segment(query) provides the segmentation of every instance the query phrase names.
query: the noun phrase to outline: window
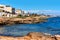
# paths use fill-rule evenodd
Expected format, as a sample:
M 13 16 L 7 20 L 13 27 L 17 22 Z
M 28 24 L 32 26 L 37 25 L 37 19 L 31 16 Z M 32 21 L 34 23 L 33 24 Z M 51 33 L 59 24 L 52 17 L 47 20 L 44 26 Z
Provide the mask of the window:
M 2 6 L 0 6 L 0 8 L 5 8 Z

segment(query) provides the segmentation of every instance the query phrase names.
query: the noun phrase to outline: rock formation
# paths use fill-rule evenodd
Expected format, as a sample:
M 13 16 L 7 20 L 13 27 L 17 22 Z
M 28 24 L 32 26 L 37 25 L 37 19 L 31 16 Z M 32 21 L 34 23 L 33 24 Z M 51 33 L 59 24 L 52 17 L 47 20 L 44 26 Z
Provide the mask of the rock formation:
M 29 23 L 30 24 L 31 23 L 36 23 L 43 22 L 47 21 L 43 19 L 41 20 L 38 18 L 34 18 L 28 17 L 26 18 L 0 18 L 0 25 L 12 24 L 24 24 Z
M 12 37 L 4 36 L 0 36 L 0 40 L 60 40 L 60 35 L 56 36 L 58 35 L 51 36 L 53 35 L 47 35 L 46 33 L 46 35 L 43 33 L 36 32 L 32 32 L 32 33 L 27 34 L 27 36 L 21 37 Z

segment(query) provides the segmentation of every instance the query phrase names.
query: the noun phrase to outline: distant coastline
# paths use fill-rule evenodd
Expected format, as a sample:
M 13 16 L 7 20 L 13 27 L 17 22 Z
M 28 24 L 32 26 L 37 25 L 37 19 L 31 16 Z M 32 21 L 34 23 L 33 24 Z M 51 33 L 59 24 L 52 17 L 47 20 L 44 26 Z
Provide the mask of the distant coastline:
M 49 15 L 47 15 L 35 13 L 31 13 L 29 12 L 25 13 L 23 10 L 14 8 L 9 5 L 1 5 L 0 3 L 0 25 L 13 24 L 18 24 L 23 23 L 21 24 L 28 23 L 37 23 L 47 21 L 45 19 L 49 17 L 51 16 Z

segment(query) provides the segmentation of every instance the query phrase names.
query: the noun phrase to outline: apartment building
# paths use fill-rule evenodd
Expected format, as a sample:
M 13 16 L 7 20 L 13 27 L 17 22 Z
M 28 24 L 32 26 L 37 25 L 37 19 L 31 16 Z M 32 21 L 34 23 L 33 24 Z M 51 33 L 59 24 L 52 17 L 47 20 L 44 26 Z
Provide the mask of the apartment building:
M 23 13 L 25 12 L 20 9 L 16 9 L 15 11 L 15 8 L 10 7 L 12 6 L 6 5 L 1 5 L 0 3 L 0 18 L 2 16 L 6 17 L 4 16 L 8 17 L 12 16 L 11 17 L 15 16 L 13 17 L 20 15 L 20 13 L 23 17 L 25 14 Z
M 0 3 L 0 16 L 1 16 L 9 14 L 15 14 L 15 8 L 13 8 L 8 5 L 1 5 Z
M 2 12 L 13 13 L 15 13 L 15 8 L 13 8 L 8 5 L 0 5 L 0 10 L 2 10 Z

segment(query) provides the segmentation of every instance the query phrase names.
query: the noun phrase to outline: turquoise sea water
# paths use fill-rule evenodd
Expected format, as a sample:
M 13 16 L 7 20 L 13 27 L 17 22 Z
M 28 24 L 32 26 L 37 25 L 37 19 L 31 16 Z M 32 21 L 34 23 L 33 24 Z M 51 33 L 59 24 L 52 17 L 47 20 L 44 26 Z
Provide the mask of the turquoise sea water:
M 10 26 L 6 25 L 2 27 L 0 27 L 0 35 L 9 36 L 24 36 L 31 32 L 38 32 L 49 33 L 53 35 L 58 34 L 60 34 L 60 17 L 55 17 L 51 18 L 48 18 L 48 21 L 46 22 L 34 24 L 21 24 L 9 25 Z

